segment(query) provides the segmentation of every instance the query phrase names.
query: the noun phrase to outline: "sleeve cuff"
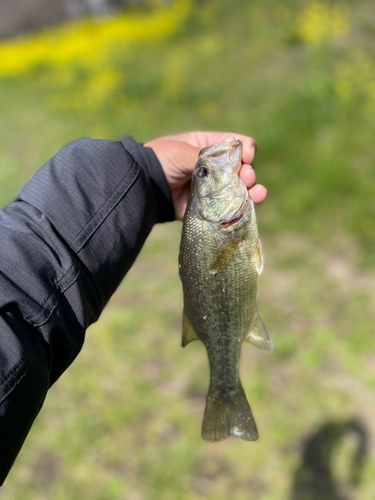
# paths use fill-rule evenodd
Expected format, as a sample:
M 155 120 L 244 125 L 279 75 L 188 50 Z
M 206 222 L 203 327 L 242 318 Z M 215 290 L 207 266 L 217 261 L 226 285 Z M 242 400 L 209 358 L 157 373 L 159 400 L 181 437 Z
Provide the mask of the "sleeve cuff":
M 130 136 L 125 136 L 121 141 L 126 150 L 131 154 L 136 161 L 141 167 L 145 168 L 151 180 L 157 202 L 158 210 L 157 222 L 166 222 L 175 220 L 175 215 L 172 197 L 165 175 L 159 160 L 158 159 L 152 148 L 144 147 L 142 143 L 138 143 Z

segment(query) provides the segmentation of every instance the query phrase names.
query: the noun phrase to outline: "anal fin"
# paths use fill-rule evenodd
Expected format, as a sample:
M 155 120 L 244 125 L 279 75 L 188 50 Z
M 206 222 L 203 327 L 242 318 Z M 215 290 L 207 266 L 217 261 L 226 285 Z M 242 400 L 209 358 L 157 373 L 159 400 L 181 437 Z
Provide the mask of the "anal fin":
M 245 340 L 251 343 L 257 347 L 269 351 L 273 350 L 273 345 L 269 337 L 268 333 L 264 324 L 259 314 L 257 308 L 255 311 L 255 316 L 252 323 L 250 332 L 246 335 Z
M 184 311 L 183 318 L 182 340 L 182 347 L 184 347 L 189 343 L 195 340 L 199 340 L 199 338 L 195 332 L 195 331 L 190 321 L 186 315 Z

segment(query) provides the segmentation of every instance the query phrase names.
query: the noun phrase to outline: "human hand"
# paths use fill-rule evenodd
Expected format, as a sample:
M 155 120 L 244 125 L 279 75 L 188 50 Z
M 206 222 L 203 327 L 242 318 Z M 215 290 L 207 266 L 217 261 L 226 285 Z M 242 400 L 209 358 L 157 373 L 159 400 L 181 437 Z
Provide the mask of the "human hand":
M 242 165 L 240 172 L 240 177 L 248 188 L 250 197 L 254 203 L 259 203 L 263 202 L 267 195 L 267 191 L 265 187 L 259 184 L 255 184 L 256 178 L 255 173 L 251 165 L 254 159 L 256 152 L 256 144 L 253 138 L 233 133 L 209 132 L 193 132 L 184 134 L 163 137 L 144 144 L 145 147 L 149 147 L 153 149 L 162 166 L 170 188 L 174 205 L 176 220 L 182 220 L 186 209 L 189 197 L 191 180 L 193 171 L 198 158 L 199 151 L 203 148 L 215 143 L 220 143 L 226 140 L 229 135 L 233 136 L 237 139 L 241 140 L 243 144 Z

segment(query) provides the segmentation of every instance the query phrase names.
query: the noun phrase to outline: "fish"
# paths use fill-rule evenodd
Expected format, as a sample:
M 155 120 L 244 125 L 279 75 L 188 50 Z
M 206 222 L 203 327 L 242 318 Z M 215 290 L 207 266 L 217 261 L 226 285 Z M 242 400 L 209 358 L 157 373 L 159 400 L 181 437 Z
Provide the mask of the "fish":
M 179 256 L 179 272 L 182 284 L 184 301 L 183 314 L 182 347 L 195 340 L 201 340 L 207 349 L 210 371 L 210 382 L 202 426 L 202 436 L 204 440 L 213 442 L 223 440 L 231 434 L 247 441 L 258 440 L 258 430 L 239 377 L 239 368 L 242 344 L 245 340 L 262 349 L 272 350 L 273 346 L 265 326 L 258 312 L 256 301 L 257 279 L 263 269 L 263 252 L 258 233 L 255 209 L 247 188 L 239 176 L 242 156 L 242 142 L 230 136 L 223 142 L 201 149 L 193 174 L 190 195 L 184 218 Z

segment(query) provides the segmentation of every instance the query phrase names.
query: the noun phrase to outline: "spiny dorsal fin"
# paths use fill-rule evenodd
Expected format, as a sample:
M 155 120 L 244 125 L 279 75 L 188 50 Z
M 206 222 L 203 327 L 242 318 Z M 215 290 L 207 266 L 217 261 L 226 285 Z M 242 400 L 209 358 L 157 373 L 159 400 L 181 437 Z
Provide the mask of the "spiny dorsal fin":
M 270 351 L 273 349 L 273 345 L 269 337 L 268 333 L 264 324 L 256 308 L 255 316 L 250 331 L 245 338 L 245 340 L 251 343 L 259 348 Z
M 199 340 L 199 338 L 195 332 L 195 331 L 184 311 L 183 317 L 183 321 L 182 342 L 182 347 L 184 347 L 189 343 L 195 340 Z
M 214 256 L 210 266 L 210 273 L 215 274 L 225 270 L 233 260 L 239 249 L 242 243 L 242 239 L 237 239 L 230 234 L 221 244 L 217 250 Z
M 259 276 L 260 275 L 263 269 L 264 261 L 263 255 L 263 251 L 260 239 L 258 237 L 257 242 L 257 243 L 255 247 L 255 253 L 254 253 L 256 269 Z

